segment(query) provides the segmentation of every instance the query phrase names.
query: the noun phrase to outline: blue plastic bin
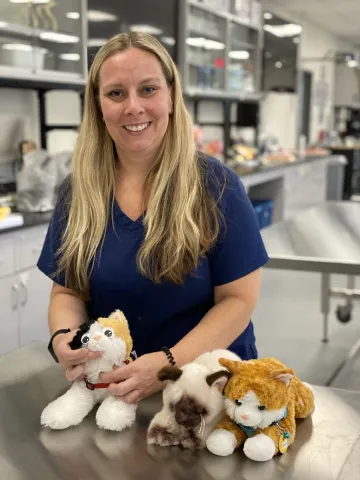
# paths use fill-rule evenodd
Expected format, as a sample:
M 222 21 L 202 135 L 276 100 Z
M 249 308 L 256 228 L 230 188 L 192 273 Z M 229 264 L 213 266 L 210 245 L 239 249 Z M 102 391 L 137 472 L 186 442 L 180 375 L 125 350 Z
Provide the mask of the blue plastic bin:
M 251 202 L 255 211 L 258 220 L 259 228 L 262 229 L 267 227 L 271 225 L 272 223 L 274 205 L 274 201 L 270 200 L 260 200 L 252 199 Z

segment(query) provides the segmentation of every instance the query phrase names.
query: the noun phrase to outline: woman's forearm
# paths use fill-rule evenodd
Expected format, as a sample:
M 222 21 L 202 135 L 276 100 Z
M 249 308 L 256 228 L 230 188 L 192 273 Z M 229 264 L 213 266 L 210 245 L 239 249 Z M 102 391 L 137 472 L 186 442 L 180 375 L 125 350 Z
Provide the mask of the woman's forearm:
M 50 334 L 53 334 L 56 330 L 69 328 L 72 330 L 77 328 L 88 319 L 85 304 L 79 297 L 71 293 L 71 291 L 58 285 L 55 285 L 52 290 L 50 298 L 49 313 L 48 317 Z
M 199 355 L 207 351 L 222 348 L 228 348 L 239 335 L 245 330 L 249 323 L 254 305 L 239 298 L 234 296 L 228 296 L 223 299 L 208 311 L 199 324 L 172 348 L 173 355 L 178 365 L 183 365 L 193 360 Z

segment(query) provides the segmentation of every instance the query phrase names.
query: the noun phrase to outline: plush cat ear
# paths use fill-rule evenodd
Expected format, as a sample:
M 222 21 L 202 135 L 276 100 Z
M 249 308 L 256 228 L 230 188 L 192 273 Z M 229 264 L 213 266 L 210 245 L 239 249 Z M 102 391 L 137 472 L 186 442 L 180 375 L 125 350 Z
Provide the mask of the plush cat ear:
M 226 368 L 232 373 L 239 373 L 240 370 L 242 366 L 243 361 L 235 361 L 224 358 L 220 358 L 219 361 L 220 364 Z
M 128 324 L 127 320 L 123 312 L 119 310 L 116 310 L 110 314 L 109 319 L 114 319 L 126 324 Z
M 280 369 L 273 372 L 272 376 L 274 379 L 282 381 L 288 388 L 294 375 L 294 371 L 289 368 L 285 368 L 280 370 Z
M 157 376 L 160 381 L 172 381 L 174 382 L 180 378 L 183 372 L 182 370 L 177 367 L 167 366 L 165 367 L 164 367 L 159 371 Z
M 229 372 L 224 370 L 220 370 L 211 374 L 206 377 L 206 381 L 207 383 L 210 387 L 215 386 L 221 392 L 223 391 L 228 381 L 231 377 L 232 376 Z

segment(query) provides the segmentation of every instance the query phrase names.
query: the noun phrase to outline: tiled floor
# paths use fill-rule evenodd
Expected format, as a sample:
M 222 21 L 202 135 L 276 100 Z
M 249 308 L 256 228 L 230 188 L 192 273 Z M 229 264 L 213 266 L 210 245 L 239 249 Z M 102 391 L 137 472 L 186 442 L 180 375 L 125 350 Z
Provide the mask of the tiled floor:
M 257 345 L 260 356 L 275 356 L 294 369 L 299 377 L 303 380 L 316 385 L 325 385 L 337 370 L 354 344 L 360 337 L 360 301 L 355 302 L 352 319 L 349 324 L 340 324 L 335 315 L 335 311 L 338 304 L 344 302 L 340 299 L 333 299 L 331 303 L 330 330 L 330 342 L 326 344 L 321 343 L 323 319 L 320 309 L 320 274 L 264 269 L 261 295 L 253 318 L 257 340 Z M 332 384 L 333 387 L 360 391 L 360 353 L 348 368 L 342 371 Z M 345 286 L 346 278 L 341 276 L 332 276 L 332 286 Z M 360 288 L 360 278 L 357 278 L 357 288 Z

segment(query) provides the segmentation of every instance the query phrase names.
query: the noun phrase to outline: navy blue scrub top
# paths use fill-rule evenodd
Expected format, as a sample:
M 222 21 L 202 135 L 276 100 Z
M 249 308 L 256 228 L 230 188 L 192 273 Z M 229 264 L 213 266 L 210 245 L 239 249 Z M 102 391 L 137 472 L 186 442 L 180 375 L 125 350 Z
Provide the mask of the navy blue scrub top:
M 115 200 L 113 207 L 114 227 L 109 220 L 101 255 L 97 256 L 90 279 L 90 300 L 87 304 L 89 318 L 107 317 L 115 309 L 121 309 L 127 317 L 134 342 L 134 347 L 138 355 L 158 351 L 164 346 L 172 347 L 200 322 L 203 317 L 214 305 L 214 287 L 229 283 L 249 274 L 262 266 L 269 260 L 260 233 L 255 213 L 238 176 L 216 159 L 206 157 L 208 180 L 215 177 L 222 181 L 226 177 L 227 185 L 222 197 L 220 207 L 225 217 L 226 225 L 225 234 L 221 236 L 206 258 L 201 259 L 197 269 L 186 277 L 183 286 L 168 283 L 156 284 L 139 273 L 136 266 L 136 256 L 144 237 L 142 218 L 134 222 L 123 213 Z M 45 274 L 61 285 L 65 287 L 65 275 L 52 276 L 57 269 L 56 252 L 60 245 L 61 233 L 66 223 L 63 200 L 60 193 L 38 263 L 38 268 Z M 251 321 L 246 329 L 229 348 L 244 359 L 257 358 L 253 325 Z M 222 327 L 222 319 L 218 318 L 219 331 Z

